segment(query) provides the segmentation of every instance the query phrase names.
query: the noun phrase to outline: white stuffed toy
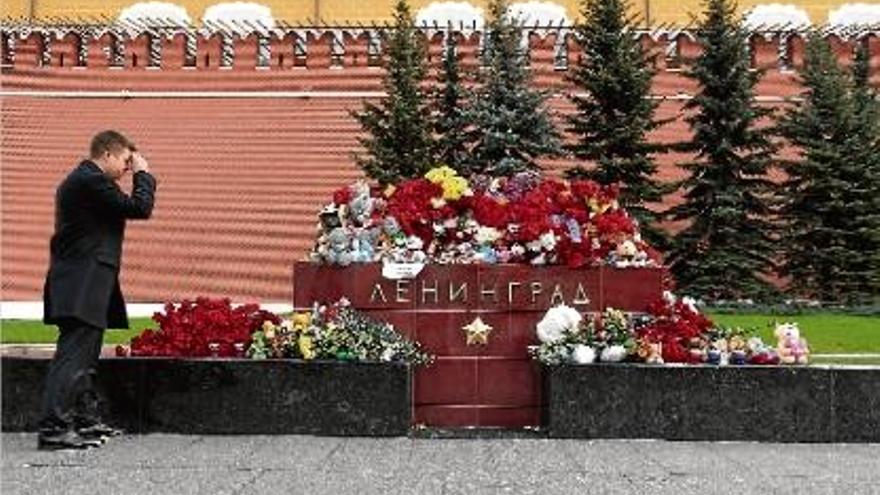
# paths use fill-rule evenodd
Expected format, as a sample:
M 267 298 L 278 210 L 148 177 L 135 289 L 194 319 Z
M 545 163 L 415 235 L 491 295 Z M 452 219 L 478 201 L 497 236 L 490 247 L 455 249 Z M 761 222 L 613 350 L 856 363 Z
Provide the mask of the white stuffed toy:
M 777 353 L 782 364 L 805 364 L 808 362 L 809 352 L 807 341 L 800 336 L 800 331 L 797 323 L 783 323 L 777 325 L 774 331 L 777 341 Z

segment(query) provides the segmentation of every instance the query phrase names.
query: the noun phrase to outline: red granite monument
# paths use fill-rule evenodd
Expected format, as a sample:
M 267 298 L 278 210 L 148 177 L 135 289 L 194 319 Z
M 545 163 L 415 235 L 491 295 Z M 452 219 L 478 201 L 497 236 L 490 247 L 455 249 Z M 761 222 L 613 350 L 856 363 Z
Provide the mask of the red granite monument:
M 450 427 L 524 427 L 540 425 L 541 397 L 540 367 L 528 355 L 528 346 L 537 343 L 535 325 L 550 307 L 563 302 L 581 311 L 600 311 L 608 307 L 635 312 L 643 311 L 648 303 L 661 298 L 663 268 L 622 268 L 598 267 L 574 269 L 563 266 L 499 265 L 427 265 L 412 278 L 389 279 L 382 275 L 382 264 L 374 263 L 342 267 L 303 262 L 293 265 L 294 307 L 298 310 L 308 309 L 316 301 L 330 302 L 345 296 L 357 308 L 393 324 L 408 336 L 420 342 L 437 359 L 432 365 L 416 370 L 413 382 L 413 422 L 415 426 Z

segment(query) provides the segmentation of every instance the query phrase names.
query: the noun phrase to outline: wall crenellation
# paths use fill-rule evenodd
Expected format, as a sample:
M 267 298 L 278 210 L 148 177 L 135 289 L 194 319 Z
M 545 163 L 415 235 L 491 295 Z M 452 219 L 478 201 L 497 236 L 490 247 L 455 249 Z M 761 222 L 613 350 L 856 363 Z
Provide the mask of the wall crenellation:
M 136 32 L 106 27 L 5 27 L 0 28 L 3 67 L 5 71 L 44 69 L 131 69 L 154 68 L 162 70 L 213 70 L 223 68 L 238 70 L 269 70 L 376 67 L 380 65 L 381 41 L 386 27 L 277 29 L 244 33 L 226 30 L 212 31 L 189 29 L 152 29 Z M 579 53 L 578 41 L 569 27 L 531 28 L 524 31 L 531 65 L 550 72 L 564 72 L 576 61 Z M 795 70 L 802 64 L 805 34 L 797 31 L 766 31 L 754 33 L 750 38 L 753 67 L 768 70 Z M 678 70 L 699 53 L 700 48 L 691 32 L 684 30 L 655 30 L 636 33 L 646 50 L 655 55 L 657 70 Z M 426 40 L 429 66 L 439 67 L 445 40 L 450 33 L 458 38 L 461 62 L 464 67 L 476 67 L 481 49 L 482 32 L 431 28 L 422 30 Z M 880 67 L 880 29 L 845 34 L 831 33 L 827 34 L 841 62 L 849 63 L 857 44 L 866 44 L 871 52 L 874 71 Z

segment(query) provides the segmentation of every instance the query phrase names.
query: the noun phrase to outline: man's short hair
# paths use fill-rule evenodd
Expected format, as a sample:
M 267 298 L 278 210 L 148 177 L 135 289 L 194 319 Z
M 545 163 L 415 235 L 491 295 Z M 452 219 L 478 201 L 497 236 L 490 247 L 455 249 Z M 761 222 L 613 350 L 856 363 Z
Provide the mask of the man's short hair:
M 90 150 L 91 158 L 100 158 L 106 152 L 110 152 L 116 154 L 126 149 L 136 152 L 136 147 L 134 143 L 122 134 L 113 130 L 108 130 L 99 133 L 94 136 L 91 142 Z

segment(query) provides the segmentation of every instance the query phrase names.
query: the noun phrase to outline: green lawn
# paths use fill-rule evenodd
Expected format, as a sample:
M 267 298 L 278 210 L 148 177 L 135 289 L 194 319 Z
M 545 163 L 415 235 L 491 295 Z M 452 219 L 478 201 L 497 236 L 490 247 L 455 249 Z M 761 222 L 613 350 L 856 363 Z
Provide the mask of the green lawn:
M 764 314 L 710 314 L 710 318 L 717 324 L 727 326 L 737 326 L 745 328 L 756 329 L 765 342 L 772 345 L 777 341 L 772 333 L 776 322 L 794 321 L 798 323 L 802 336 L 807 339 L 812 353 L 832 354 L 843 353 L 880 353 L 880 316 L 859 316 L 822 313 L 787 316 Z
M 57 336 L 56 326 L 47 326 L 37 320 L 0 320 L 0 342 L 5 344 L 14 343 L 55 343 Z M 123 330 L 109 330 L 105 333 L 104 344 L 127 344 L 133 336 L 138 334 L 145 328 L 155 328 L 156 324 L 149 318 L 130 318 L 131 329 Z
M 857 316 L 834 314 L 802 314 L 794 316 L 783 316 L 764 314 L 709 314 L 717 324 L 756 329 L 768 345 L 776 343 L 772 331 L 775 322 L 790 321 L 798 321 L 803 336 L 807 338 L 812 352 L 818 354 L 865 353 L 880 353 L 880 316 Z M 0 325 L 0 342 L 5 343 L 54 343 L 57 333 L 54 326 L 46 326 L 38 321 L 24 320 L 1 320 Z M 155 323 L 149 318 L 131 318 L 131 330 L 108 330 L 105 336 L 105 344 L 128 343 L 131 337 L 137 334 L 144 328 L 155 327 Z M 865 362 L 860 359 L 854 362 Z

